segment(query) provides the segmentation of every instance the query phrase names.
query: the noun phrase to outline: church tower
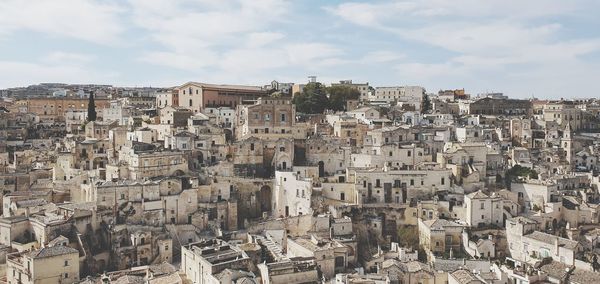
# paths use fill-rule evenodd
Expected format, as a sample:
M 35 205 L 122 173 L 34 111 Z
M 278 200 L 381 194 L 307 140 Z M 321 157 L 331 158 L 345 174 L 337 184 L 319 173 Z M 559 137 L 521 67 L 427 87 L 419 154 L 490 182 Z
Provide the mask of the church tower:
M 572 157 L 573 151 L 572 146 L 572 133 L 570 125 L 570 121 L 568 121 L 566 126 L 561 139 L 561 146 L 566 153 L 566 159 L 570 165 L 571 163 L 572 165 Z

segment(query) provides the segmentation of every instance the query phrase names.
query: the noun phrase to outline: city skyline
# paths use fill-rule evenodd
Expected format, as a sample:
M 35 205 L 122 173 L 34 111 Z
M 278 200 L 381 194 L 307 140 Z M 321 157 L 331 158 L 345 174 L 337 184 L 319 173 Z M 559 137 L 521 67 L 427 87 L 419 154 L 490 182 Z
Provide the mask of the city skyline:
M 599 4 L 589 1 L 529 1 L 525 4 L 514 1 L 494 1 L 482 3 L 478 1 L 335 1 L 324 3 L 317 1 L 299 3 L 281 0 L 243 1 L 102 1 L 89 0 L 73 2 L 60 0 L 49 2 L 2 1 L 0 8 L 0 88 L 18 87 L 45 82 L 112 84 L 118 86 L 140 86 L 173 87 L 187 81 L 260 85 L 273 81 L 304 83 L 308 75 L 317 75 L 320 82 L 329 83 L 346 79 L 369 83 L 373 86 L 406 85 L 421 85 L 431 93 L 441 89 L 465 89 L 468 93 L 501 92 L 513 98 L 567 98 L 592 96 L 594 78 L 599 68 L 600 39 L 593 29 L 598 23 L 594 16 Z

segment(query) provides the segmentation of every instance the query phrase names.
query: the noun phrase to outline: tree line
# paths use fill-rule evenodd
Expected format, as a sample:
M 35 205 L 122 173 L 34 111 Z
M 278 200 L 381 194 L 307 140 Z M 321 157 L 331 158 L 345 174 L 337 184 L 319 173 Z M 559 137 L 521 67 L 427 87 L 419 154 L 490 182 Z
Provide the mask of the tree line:
M 293 102 L 296 106 L 296 110 L 301 113 L 312 114 L 322 113 L 327 109 L 338 111 L 346 110 L 346 102 L 349 100 L 357 100 L 360 96 L 360 92 L 357 90 L 348 86 L 335 86 L 327 87 L 318 82 L 311 82 L 304 86 L 303 90 L 294 94 Z

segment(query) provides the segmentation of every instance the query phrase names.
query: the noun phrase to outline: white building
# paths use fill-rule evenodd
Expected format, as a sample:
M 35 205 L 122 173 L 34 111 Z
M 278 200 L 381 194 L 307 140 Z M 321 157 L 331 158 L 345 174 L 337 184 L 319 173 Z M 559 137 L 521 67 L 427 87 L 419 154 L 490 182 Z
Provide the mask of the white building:
M 288 172 L 276 171 L 275 176 L 273 196 L 272 203 L 273 201 L 273 213 L 275 217 L 284 216 L 296 216 L 306 214 L 312 214 L 311 202 L 312 188 L 312 179 L 308 178 L 300 178 L 296 172 Z
M 65 112 L 65 123 L 67 131 L 67 132 L 71 132 L 75 130 L 83 125 L 87 119 L 87 110 L 79 109 L 80 110 L 73 109 L 71 109 Z
M 367 124 L 371 124 L 373 120 L 379 119 L 380 117 L 380 113 L 375 108 L 369 107 L 361 107 L 363 108 L 356 109 L 352 111 L 347 112 L 348 115 L 352 117 L 357 119 L 363 123 Z
M 423 98 L 425 94 L 425 88 L 418 86 L 395 86 L 391 87 L 377 87 L 373 96 L 370 97 L 370 101 L 375 102 L 387 104 L 391 104 L 396 101 L 399 105 L 410 105 L 415 107 L 415 111 L 420 111 Z
M 214 115 L 216 119 L 216 123 L 217 125 L 221 125 L 225 127 L 231 127 L 234 122 L 236 118 L 235 110 L 231 108 L 227 107 L 221 107 L 215 108 L 211 107 L 207 107 L 203 112 L 205 114 L 210 115 Z
M 464 205 L 466 209 L 465 214 L 465 222 L 472 227 L 487 225 L 503 226 L 503 216 L 510 217 L 508 212 L 504 216 L 504 209 L 503 205 L 504 199 L 498 196 L 489 196 L 480 191 L 477 191 L 465 196 Z
M 130 118 L 131 114 L 130 109 L 126 106 L 124 102 L 120 100 L 114 100 L 110 102 L 109 107 L 102 110 L 102 116 L 104 121 L 118 121 L 118 125 L 128 125 Z

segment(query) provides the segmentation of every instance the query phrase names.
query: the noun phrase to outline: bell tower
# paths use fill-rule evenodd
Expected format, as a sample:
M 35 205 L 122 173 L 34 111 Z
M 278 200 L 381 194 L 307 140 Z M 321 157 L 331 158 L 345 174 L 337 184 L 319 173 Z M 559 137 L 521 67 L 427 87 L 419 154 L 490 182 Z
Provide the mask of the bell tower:
M 572 133 L 570 125 L 570 121 L 568 121 L 563 133 L 561 140 L 561 147 L 566 153 L 566 159 L 570 165 L 571 163 L 572 165 L 572 156 L 573 152 L 572 145 Z

